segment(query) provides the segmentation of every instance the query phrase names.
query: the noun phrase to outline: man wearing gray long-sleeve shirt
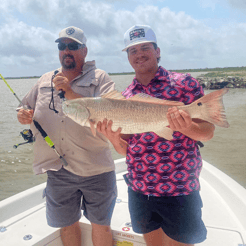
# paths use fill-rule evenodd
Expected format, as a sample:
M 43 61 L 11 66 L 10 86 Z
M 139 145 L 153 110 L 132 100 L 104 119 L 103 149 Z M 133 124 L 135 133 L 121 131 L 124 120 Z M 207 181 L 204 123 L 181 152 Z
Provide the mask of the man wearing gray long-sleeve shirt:
M 53 93 L 54 106 L 58 113 L 50 110 L 49 106 L 52 96 L 52 86 L 51 82 L 54 71 L 48 72 L 42 76 L 22 101 L 22 103 L 32 109 L 27 110 L 22 108 L 18 110 L 18 119 L 21 124 L 31 124 L 31 128 L 36 140 L 34 146 L 34 160 L 33 167 L 35 174 L 39 174 L 47 172 L 48 177 L 45 191 L 47 204 L 47 220 L 49 225 L 53 227 L 61 227 L 61 237 L 64 245 L 81 245 L 81 235 L 79 225 L 79 220 L 81 216 L 81 204 L 85 215 L 90 221 L 92 225 L 92 237 L 94 246 L 108 246 L 112 245 L 112 236 L 110 228 L 110 223 L 116 197 L 116 185 L 114 168 L 114 164 L 107 139 L 98 132 L 95 138 L 92 134 L 90 128 L 82 127 L 64 115 L 62 111 L 62 101 L 58 95 L 59 91 L 65 91 L 65 99 L 73 99 L 83 97 L 95 97 L 100 96 L 110 91 L 114 90 L 114 83 L 104 71 L 96 68 L 94 61 L 89 62 L 85 62 L 85 58 L 87 54 L 86 39 L 84 33 L 81 29 L 74 27 L 68 27 L 61 31 L 57 40 L 58 44 L 60 62 L 62 66 L 54 78 L 53 83 L 55 89 Z M 41 135 L 32 122 L 32 119 L 36 119 L 54 143 L 59 154 L 65 158 L 68 164 L 64 166 L 57 154 L 47 145 Z M 83 203 L 80 202 L 83 195 Z

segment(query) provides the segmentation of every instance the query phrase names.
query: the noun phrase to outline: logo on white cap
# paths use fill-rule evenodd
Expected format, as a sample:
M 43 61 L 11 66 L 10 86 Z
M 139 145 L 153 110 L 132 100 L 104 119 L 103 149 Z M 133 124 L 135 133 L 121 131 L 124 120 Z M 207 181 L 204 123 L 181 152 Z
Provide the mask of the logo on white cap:
M 136 25 L 128 29 L 124 35 L 124 38 L 125 48 L 122 50 L 125 51 L 130 47 L 138 44 L 152 42 L 157 44 L 157 42 L 155 34 L 151 27 L 146 25 Z
M 80 29 L 76 27 L 72 26 L 67 28 L 66 28 L 62 30 L 59 34 L 59 38 L 54 41 L 56 42 L 60 42 L 62 39 L 67 38 L 71 39 L 81 44 L 87 45 L 86 44 L 86 42 L 87 40 L 84 34 L 83 30 Z
M 66 32 L 68 35 L 72 35 L 75 31 L 75 29 L 73 28 L 68 28 L 66 31 Z
M 132 40 L 136 38 L 145 37 L 145 33 L 144 29 L 140 28 L 141 29 L 137 29 L 130 32 L 129 35 L 130 40 Z

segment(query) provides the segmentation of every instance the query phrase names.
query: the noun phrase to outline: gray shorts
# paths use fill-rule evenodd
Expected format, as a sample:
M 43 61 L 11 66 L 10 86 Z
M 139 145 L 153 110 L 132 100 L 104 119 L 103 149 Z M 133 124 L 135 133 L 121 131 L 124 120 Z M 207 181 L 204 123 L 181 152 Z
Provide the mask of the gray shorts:
M 114 171 L 88 177 L 79 176 L 72 173 L 63 168 L 58 171 L 48 171 L 47 185 L 44 194 L 46 197 L 46 214 L 48 225 L 52 227 L 65 227 L 71 225 L 76 222 L 81 218 L 81 209 L 84 210 L 84 215 L 90 222 L 101 225 L 110 225 L 112 215 L 117 195 L 116 178 Z

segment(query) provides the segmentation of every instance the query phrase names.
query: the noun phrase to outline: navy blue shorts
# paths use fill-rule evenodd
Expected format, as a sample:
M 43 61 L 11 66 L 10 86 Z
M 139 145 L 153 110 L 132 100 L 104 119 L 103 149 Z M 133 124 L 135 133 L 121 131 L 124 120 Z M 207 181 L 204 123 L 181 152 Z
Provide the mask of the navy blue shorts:
M 129 208 L 133 229 L 134 232 L 144 234 L 162 228 L 165 234 L 174 240 L 182 243 L 191 244 L 200 243 L 206 239 L 207 231 L 201 217 L 202 216 L 201 209 L 203 206 L 199 191 L 193 193 L 189 195 L 169 197 L 159 197 L 147 196 L 134 191 L 130 188 L 128 188 L 129 204 Z

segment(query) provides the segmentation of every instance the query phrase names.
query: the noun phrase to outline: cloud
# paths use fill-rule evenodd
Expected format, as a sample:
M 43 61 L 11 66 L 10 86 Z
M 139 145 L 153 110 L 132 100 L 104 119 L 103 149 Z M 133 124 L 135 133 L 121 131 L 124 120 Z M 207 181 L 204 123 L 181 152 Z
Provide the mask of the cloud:
M 210 8 L 214 11 L 217 5 L 218 6 L 222 6 L 226 8 L 231 8 L 231 7 L 240 11 L 245 11 L 246 9 L 246 1 L 244 0 L 200 0 L 200 3 L 203 8 Z
M 70 0 L 69 2 L 64 0 L 13 0 L 3 2 L 0 8 L 2 15 L 0 30 L 1 47 L 0 69 L 6 71 L 10 77 L 15 70 L 15 76 L 39 75 L 60 66 L 57 47 L 54 41 L 57 37 L 60 30 L 68 26 L 76 26 L 84 29 L 88 42 L 88 60 L 95 59 L 98 67 L 109 72 L 120 72 L 133 71 L 128 62 L 126 53 L 121 51 L 124 47 L 123 38 L 125 31 L 135 24 L 146 24 L 152 26 L 156 34 L 162 57 L 160 64 L 168 69 L 210 67 L 235 65 L 239 66 L 243 64 L 242 56 L 246 56 L 246 49 L 242 49 L 246 44 L 245 23 L 236 23 L 218 28 L 213 28 L 183 12 L 175 12 L 166 7 L 161 8 L 153 5 L 137 6 L 134 10 L 120 9 L 114 7 L 121 2 L 116 0 L 111 2 Z M 213 0 L 214 4 L 221 0 Z M 209 4 L 213 1 L 206 0 Z M 239 60 L 235 54 L 239 54 Z
M 246 1 L 244 0 L 226 0 L 232 7 L 243 10 L 246 10 Z
M 11 72 L 24 70 L 25 74 L 21 72 L 20 76 L 28 75 L 27 71 L 32 75 L 38 75 L 41 73 L 33 74 L 32 71 L 37 71 L 38 67 L 46 65 L 53 64 L 52 60 L 49 58 L 54 50 L 55 45 L 53 40 L 57 37 L 53 33 L 43 28 L 30 26 L 22 22 L 12 18 L 10 18 L 5 24 L 0 27 L 0 38 L 1 42 L 0 51 L 1 55 L 0 58 L 0 62 L 2 65 L 1 69 L 6 70 L 10 70 Z

